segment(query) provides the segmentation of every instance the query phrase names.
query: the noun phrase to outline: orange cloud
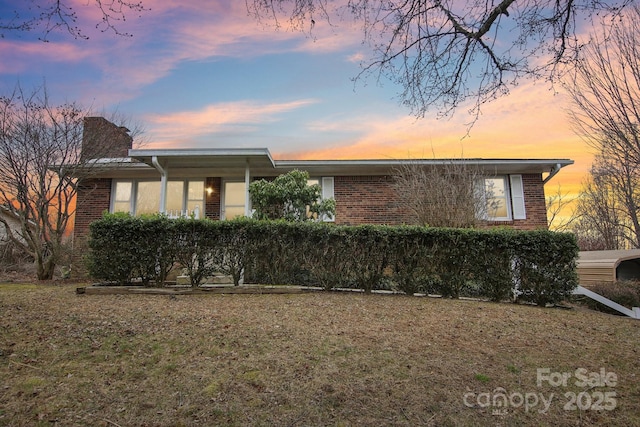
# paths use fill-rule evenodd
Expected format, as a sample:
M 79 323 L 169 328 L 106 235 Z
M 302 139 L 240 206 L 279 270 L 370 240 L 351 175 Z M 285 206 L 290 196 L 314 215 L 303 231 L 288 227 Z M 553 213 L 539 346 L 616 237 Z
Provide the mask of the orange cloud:
M 469 118 L 462 107 L 454 118 L 438 120 L 432 117 L 421 119 L 406 116 L 399 112 L 394 115 L 367 115 L 341 120 L 312 122 L 307 127 L 315 133 L 342 131 L 349 131 L 354 137 L 338 141 L 330 147 L 312 150 L 292 150 L 274 153 L 276 158 L 321 159 L 389 158 L 474 158 L 548 158 L 573 159 L 575 164 L 564 168 L 547 186 L 547 192 L 556 193 L 558 183 L 563 193 L 567 193 L 569 197 L 576 197 L 593 159 L 592 151 L 581 138 L 574 133 L 568 120 L 566 110 L 569 106 L 569 100 L 565 95 L 553 92 L 543 85 L 530 83 L 519 86 L 509 95 L 484 106 L 482 115 L 470 130 L 465 122 Z

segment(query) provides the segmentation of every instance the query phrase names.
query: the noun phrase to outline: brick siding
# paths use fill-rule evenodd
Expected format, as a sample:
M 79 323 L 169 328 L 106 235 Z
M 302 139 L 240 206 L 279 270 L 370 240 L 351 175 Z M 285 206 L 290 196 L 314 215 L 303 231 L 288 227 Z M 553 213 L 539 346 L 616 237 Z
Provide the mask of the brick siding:
M 408 222 L 409 218 L 406 213 L 402 211 L 398 205 L 393 188 L 393 178 L 389 176 L 335 176 L 334 181 L 334 196 L 336 203 L 336 224 L 346 225 L 375 224 L 397 225 Z
M 74 226 L 74 240 L 81 240 L 88 235 L 89 227 L 90 223 L 101 218 L 104 211 L 108 211 L 110 206 L 110 198 L 112 183 L 112 179 L 103 178 L 105 179 L 87 179 L 80 183 L 77 194 L 77 205 Z
M 124 127 L 118 126 L 102 117 L 85 117 L 83 124 L 83 137 L 81 153 L 81 161 L 98 158 L 123 158 L 128 156 L 128 150 L 132 148 L 132 137 L 128 134 L 129 130 Z
M 411 218 L 408 213 L 400 208 L 393 189 L 393 178 L 389 176 L 336 176 L 334 180 L 334 189 L 336 204 L 336 224 L 346 225 L 373 224 L 398 225 L 412 223 Z M 543 182 L 541 174 L 522 174 L 525 200 L 526 219 L 522 220 L 488 222 L 487 227 L 506 226 L 523 230 L 546 229 L 548 226 Z
M 334 181 L 334 195 L 336 202 L 336 224 L 345 225 L 374 224 L 398 225 L 411 223 L 411 218 L 398 204 L 393 188 L 393 178 L 389 176 L 335 176 Z M 90 223 L 95 220 L 101 218 L 103 212 L 110 208 L 111 179 L 91 179 L 83 182 L 78 191 L 78 209 L 76 213 L 74 232 L 76 241 L 86 237 Z M 526 220 L 519 220 L 490 222 L 487 226 L 505 226 L 524 230 L 547 229 L 547 218 L 544 188 L 541 174 L 522 174 L 525 198 Z M 205 196 L 205 217 L 214 220 L 220 220 L 222 179 L 218 177 L 207 177 L 204 186 L 213 190 Z
M 221 204 L 221 199 L 222 179 L 219 177 L 208 177 L 205 181 L 205 188 L 213 190 L 209 193 L 208 191 L 205 196 L 205 214 L 206 218 L 213 220 L 220 220 Z
M 83 256 L 88 250 L 87 243 L 88 245 L 89 226 L 92 222 L 102 217 L 103 212 L 109 210 L 112 179 L 103 178 L 99 179 L 94 178 L 81 181 L 78 187 L 76 202 L 76 211 L 74 220 L 73 237 L 73 246 L 72 263 L 73 267 L 72 271 L 73 277 L 79 278 L 83 278 L 87 276 L 84 264 Z
M 546 204 L 546 200 L 544 190 L 544 186 L 541 174 L 522 174 L 525 203 L 526 220 L 514 220 L 514 228 L 527 230 L 538 229 L 547 229 L 548 227 Z

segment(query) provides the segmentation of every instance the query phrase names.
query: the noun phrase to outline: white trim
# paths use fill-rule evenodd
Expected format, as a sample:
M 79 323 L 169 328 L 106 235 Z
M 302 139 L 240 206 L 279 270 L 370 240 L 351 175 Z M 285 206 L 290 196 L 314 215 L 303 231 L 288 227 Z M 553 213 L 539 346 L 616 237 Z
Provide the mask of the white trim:
M 167 192 L 168 174 L 166 169 L 161 166 L 158 160 L 157 156 L 152 156 L 152 162 L 153 166 L 159 171 L 161 176 L 160 184 L 160 188 L 159 213 L 166 213 L 166 198 Z
M 573 292 L 574 295 L 583 295 L 588 297 L 617 311 L 625 315 L 634 319 L 640 319 L 640 307 L 634 307 L 629 309 L 613 301 L 582 286 L 578 286 Z
M 194 149 L 129 149 L 128 151 L 129 157 L 135 158 L 138 157 L 151 157 L 155 156 L 160 157 L 191 157 L 195 158 L 205 156 L 219 156 L 223 157 L 230 156 L 238 156 L 242 157 L 255 156 L 264 156 L 270 159 L 272 158 L 268 148 L 226 148 L 218 149 L 214 148 L 204 149 L 192 148 Z

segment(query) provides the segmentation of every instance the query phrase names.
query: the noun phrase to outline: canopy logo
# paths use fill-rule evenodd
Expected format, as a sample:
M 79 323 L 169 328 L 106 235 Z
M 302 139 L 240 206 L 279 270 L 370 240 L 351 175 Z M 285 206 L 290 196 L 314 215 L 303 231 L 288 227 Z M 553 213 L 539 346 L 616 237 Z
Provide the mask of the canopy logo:
M 510 409 L 524 408 L 525 413 L 534 410 L 540 413 L 547 413 L 555 400 L 562 405 L 563 409 L 567 411 L 583 410 L 606 411 L 614 410 L 617 406 L 617 395 L 615 391 L 610 391 L 605 389 L 615 387 L 619 380 L 615 373 L 602 368 L 597 371 L 590 371 L 584 368 L 579 368 L 572 372 L 562 372 L 552 371 L 548 368 L 538 368 L 536 374 L 536 384 L 538 388 L 546 386 L 567 388 L 568 387 L 582 388 L 586 390 L 577 392 L 571 391 L 544 394 L 538 391 L 519 392 L 521 391 L 509 392 L 500 386 L 491 391 L 477 393 L 469 391 L 463 395 L 463 403 L 468 407 L 490 408 L 493 415 L 507 415 Z M 600 388 L 605 390 L 594 390 Z

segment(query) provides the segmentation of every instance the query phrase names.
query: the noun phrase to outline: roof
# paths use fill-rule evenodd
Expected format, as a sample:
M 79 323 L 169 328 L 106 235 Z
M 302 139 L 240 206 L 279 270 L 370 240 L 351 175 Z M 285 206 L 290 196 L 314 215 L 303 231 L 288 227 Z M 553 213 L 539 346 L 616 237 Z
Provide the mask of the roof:
M 284 173 L 294 169 L 303 169 L 313 176 L 344 175 L 381 175 L 393 173 L 396 168 L 407 163 L 423 165 L 443 166 L 453 164 L 463 164 L 476 166 L 488 174 L 547 173 L 549 179 L 562 167 L 574 164 L 573 160 L 565 159 L 484 159 L 480 158 L 458 159 L 366 159 L 344 160 L 274 160 L 267 148 L 230 148 L 228 149 L 130 149 L 128 159 L 97 159 L 94 163 L 99 163 L 104 174 L 111 176 L 138 173 L 156 173 L 154 161 L 162 168 L 168 170 L 171 175 L 188 177 L 193 176 L 227 176 L 243 176 L 247 166 L 251 169 L 251 176 L 272 176 Z
M 640 249 L 632 249 L 628 250 L 612 250 L 590 251 L 581 251 L 579 254 L 578 264 L 584 266 L 616 266 L 622 261 L 631 259 L 640 258 Z
M 154 156 L 162 163 L 163 161 L 167 167 L 176 168 L 188 167 L 203 168 L 241 168 L 243 171 L 248 161 L 252 167 L 265 168 L 274 168 L 275 164 L 268 149 L 264 148 L 249 149 L 232 148 L 228 149 L 164 149 L 160 150 L 132 149 L 128 151 L 130 157 L 144 163 L 151 165 Z
M 385 159 L 363 160 L 284 160 L 276 161 L 276 167 L 287 169 L 298 169 L 325 171 L 329 173 L 347 169 L 354 171 L 362 171 L 368 173 L 375 171 L 382 173 L 386 173 L 403 164 L 408 164 L 442 166 L 461 164 L 477 166 L 484 172 L 491 174 L 536 173 L 549 172 L 555 168 L 560 168 L 574 163 L 573 160 L 563 159 L 552 160 L 546 159 L 494 159 L 471 158 L 467 159 Z

